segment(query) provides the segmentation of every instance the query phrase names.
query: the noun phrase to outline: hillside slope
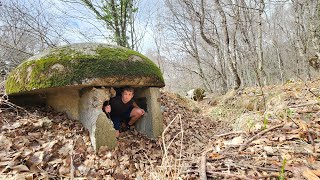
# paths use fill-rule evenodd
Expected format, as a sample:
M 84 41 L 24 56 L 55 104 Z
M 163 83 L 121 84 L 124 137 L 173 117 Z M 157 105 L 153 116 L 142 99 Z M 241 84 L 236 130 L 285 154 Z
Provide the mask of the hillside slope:
M 206 113 L 218 121 L 231 126 L 233 130 L 215 136 L 213 147 L 208 149 L 203 155 L 202 160 L 203 165 L 202 172 L 206 172 L 208 177 L 222 177 L 230 179 L 318 179 L 320 175 L 320 163 L 319 159 L 320 151 L 320 85 L 320 80 L 310 82 L 303 82 L 289 83 L 282 86 L 269 86 L 262 88 L 248 88 L 237 91 L 231 91 L 225 95 L 220 97 L 214 98 L 208 101 L 215 106 L 206 109 Z

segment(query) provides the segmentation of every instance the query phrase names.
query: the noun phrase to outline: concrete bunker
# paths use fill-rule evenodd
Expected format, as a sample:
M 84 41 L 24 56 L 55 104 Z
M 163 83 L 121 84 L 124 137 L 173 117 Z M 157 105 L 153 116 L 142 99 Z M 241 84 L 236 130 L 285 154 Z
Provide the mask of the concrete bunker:
M 160 109 L 160 93 L 159 89 L 164 86 L 164 82 L 160 69 L 150 60 L 141 54 L 126 48 L 104 44 L 92 43 L 80 43 L 50 49 L 44 52 L 30 58 L 21 64 L 9 74 L 6 83 L 6 91 L 11 101 L 20 104 L 42 103 L 50 106 L 57 111 L 66 113 L 69 118 L 81 121 L 83 125 L 89 132 L 91 143 L 96 151 L 102 146 L 115 147 L 116 143 L 115 131 L 112 122 L 102 111 L 103 102 L 117 95 L 117 93 L 123 86 L 132 86 L 135 90 L 135 95 L 134 97 L 141 108 L 145 109 L 146 113 L 136 124 L 136 129 L 149 137 L 154 138 L 158 136 L 162 133 L 163 129 L 162 119 Z

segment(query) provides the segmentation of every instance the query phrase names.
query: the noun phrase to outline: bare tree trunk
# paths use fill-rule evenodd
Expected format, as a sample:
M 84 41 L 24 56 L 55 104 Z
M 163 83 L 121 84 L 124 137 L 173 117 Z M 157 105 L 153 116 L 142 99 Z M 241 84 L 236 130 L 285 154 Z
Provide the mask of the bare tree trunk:
M 239 53 L 236 53 L 238 44 L 237 38 L 236 37 L 239 30 L 240 22 L 240 7 L 235 7 L 234 12 L 234 17 L 235 15 L 234 22 L 235 20 L 234 24 L 235 24 L 233 28 L 234 29 L 229 31 L 231 31 L 230 35 L 231 34 L 232 45 L 230 47 L 231 51 L 230 55 L 231 53 L 231 59 L 233 59 L 233 61 L 237 63 L 237 55 L 235 55 Z M 241 74 L 240 72 L 239 74 L 237 70 L 237 74 L 240 80 L 240 76 Z
M 173 3 L 172 5 L 171 1 L 167 1 L 167 4 L 172 14 L 171 18 L 172 22 L 168 26 L 176 33 L 181 44 L 179 49 L 183 52 L 185 52 L 189 55 L 195 60 L 196 70 L 186 67 L 182 68 L 186 70 L 191 69 L 190 71 L 198 75 L 202 84 L 203 88 L 207 91 L 212 92 L 209 81 L 206 74 L 203 69 L 203 64 L 202 60 L 200 56 L 199 47 L 198 47 L 200 43 L 199 42 L 198 38 L 197 31 L 198 30 L 196 26 L 197 18 L 194 12 L 192 11 L 186 11 L 186 9 L 182 9 L 183 14 L 177 10 L 179 9 L 174 8 Z M 183 6 L 185 2 L 182 2 Z
M 201 63 L 202 65 L 201 61 L 202 61 L 199 55 L 199 53 L 198 44 L 199 44 L 197 36 L 196 29 L 194 22 L 191 22 L 192 30 L 191 35 L 192 33 L 191 39 L 191 41 L 190 45 L 192 49 L 194 54 L 193 55 L 197 63 L 198 71 L 199 69 L 199 74 L 201 78 L 203 86 L 204 87 L 206 91 L 212 92 L 210 85 L 205 73 L 204 73 Z
M 129 11 L 130 12 L 129 15 L 129 24 L 131 25 L 130 28 L 130 33 L 131 45 L 131 49 L 135 50 L 139 50 L 136 48 L 138 48 L 135 43 L 135 18 L 132 8 L 134 7 L 134 6 L 133 2 L 134 3 L 132 0 L 128 1 L 133 4 L 128 6 L 131 8 Z
M 201 0 L 197 1 L 179 0 L 166 0 L 171 2 L 176 9 L 183 8 L 177 16 L 184 17 L 190 11 L 196 17 L 194 21 L 198 21 L 195 31 L 200 36 L 202 41 L 198 41 L 197 44 L 204 43 L 204 47 L 199 47 L 198 53 L 200 57 L 194 57 L 199 76 L 203 73 L 211 84 L 217 79 L 222 89 L 226 89 L 233 85 L 237 88 L 244 85 L 249 86 L 255 85 L 264 86 L 268 84 L 285 82 L 287 78 L 291 78 L 296 72 L 304 77 L 310 78 L 316 73 L 308 65 L 309 58 L 316 55 L 320 58 L 319 11 L 319 0 L 294 0 L 269 3 L 269 1 L 263 0 L 256 0 L 252 1 L 242 0 L 215 0 L 211 1 Z M 212 58 L 212 65 L 210 67 L 215 73 L 210 72 L 205 63 L 209 63 Z M 189 18 L 181 18 L 181 22 L 189 21 Z M 199 69 L 199 63 L 203 70 L 202 73 Z M 209 49 L 203 53 L 203 48 Z M 213 83 L 215 88 L 217 87 L 216 83 Z M 296 57 L 295 53 L 301 54 Z
M 219 62 L 221 71 L 221 75 L 222 79 L 221 78 L 222 84 L 222 89 L 223 93 L 226 93 L 228 88 L 228 82 L 224 64 L 225 58 L 220 54 L 219 49 L 219 43 L 215 40 L 211 38 L 211 39 L 207 37 L 205 32 L 204 31 L 205 10 L 204 9 L 204 2 L 205 1 L 201 0 L 201 15 L 198 13 L 197 13 L 200 19 L 199 24 L 200 22 L 200 32 L 202 39 L 212 47 L 214 52 L 216 53 L 216 57 L 217 57 L 220 59 L 216 62 Z
M 263 47 L 263 40 L 262 31 L 263 33 L 262 26 L 262 16 L 264 11 L 265 5 L 264 0 L 260 0 L 259 7 L 259 16 L 258 33 L 258 55 L 259 59 L 258 64 L 258 76 L 260 76 L 259 78 L 262 82 L 263 85 L 266 85 L 267 83 L 267 75 L 264 70 L 264 64 Z
M 214 49 L 211 50 L 213 50 L 212 54 L 208 52 L 209 57 L 211 57 L 210 61 L 211 61 L 210 65 L 209 65 L 212 70 L 214 70 L 214 77 L 211 77 L 211 82 L 214 82 L 215 86 L 214 84 L 215 87 L 211 88 L 213 93 L 214 88 L 215 90 L 219 90 L 220 93 L 225 94 L 228 90 L 228 78 L 226 70 L 227 70 L 225 63 L 225 60 L 218 48 Z M 222 83 L 218 86 L 215 84 L 217 84 L 217 82 Z M 219 81 L 216 80 L 218 79 Z
M 242 8 L 241 15 L 240 13 L 238 17 L 236 16 L 233 18 L 242 18 L 238 21 L 241 21 L 240 26 L 240 31 L 242 38 L 241 38 L 243 45 L 243 50 L 246 54 L 243 54 L 243 52 L 238 52 L 244 55 L 243 59 L 241 68 L 245 78 L 243 80 L 244 82 L 248 81 L 246 85 L 250 86 L 254 85 L 254 81 L 257 81 L 254 77 L 254 73 L 252 68 L 245 68 L 252 66 L 253 62 L 257 61 L 258 57 L 257 49 L 255 44 L 256 40 L 255 35 L 253 27 L 255 26 L 254 24 L 253 17 L 252 19 L 253 14 L 249 11 L 250 9 L 244 0 L 241 0 L 237 6 Z M 251 31 L 251 35 L 250 37 L 250 33 Z
M 295 15 L 295 33 L 296 39 L 295 44 L 298 50 L 299 54 L 303 61 L 304 62 L 303 65 L 305 65 L 305 68 L 308 79 L 311 80 L 311 77 L 310 68 L 307 63 L 306 65 L 307 59 L 307 49 L 308 51 L 307 42 L 307 37 L 306 39 L 307 33 L 303 24 L 302 24 L 300 16 L 302 16 L 302 11 L 304 4 L 299 2 L 299 1 L 292 0 L 294 5 Z
M 221 58 L 220 63 L 221 74 L 220 72 L 222 79 L 221 77 L 222 85 L 222 92 L 225 93 L 228 91 L 228 79 L 227 75 L 226 70 L 225 60 L 219 52 L 220 51 L 217 51 L 217 55 L 220 60 Z
M 222 26 L 224 37 L 224 42 L 226 46 L 225 53 L 226 58 L 228 62 L 230 70 L 234 78 L 235 86 L 234 84 L 234 89 L 236 89 L 240 88 L 241 84 L 241 80 L 237 71 L 237 65 L 235 60 L 231 53 L 231 51 L 229 35 L 227 21 L 225 13 L 222 8 L 220 4 L 219 0 L 215 0 L 215 4 L 217 5 L 217 9 L 222 19 Z M 202 0 L 201 0 L 202 2 L 204 1 Z M 203 6 L 202 7 L 203 9 Z
M 284 65 L 283 60 L 281 56 L 278 44 L 275 42 L 273 42 L 274 46 L 274 47 L 276 50 L 277 58 L 278 62 L 278 66 L 279 70 L 281 83 L 284 84 L 284 76 L 283 73 L 284 75 L 283 66 Z
M 121 38 L 122 37 L 120 33 L 119 22 L 119 18 L 116 8 L 115 2 L 114 0 L 110 0 L 111 8 L 112 12 L 111 12 L 114 19 L 114 23 L 115 35 L 116 43 L 119 45 L 123 46 Z

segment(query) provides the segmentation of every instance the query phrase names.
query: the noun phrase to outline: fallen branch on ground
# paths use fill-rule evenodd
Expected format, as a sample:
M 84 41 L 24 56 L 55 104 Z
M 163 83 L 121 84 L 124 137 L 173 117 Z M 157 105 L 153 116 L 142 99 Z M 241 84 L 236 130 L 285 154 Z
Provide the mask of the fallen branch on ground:
M 249 143 L 250 143 L 254 140 L 260 137 L 264 134 L 272 130 L 283 126 L 285 123 L 282 123 L 278 125 L 262 131 L 252 137 L 248 140 L 242 145 L 240 147 L 238 151 L 240 151 L 238 152 L 245 150 Z
M 320 104 L 317 100 L 316 102 L 309 102 L 304 104 L 300 104 L 294 105 L 289 106 L 289 108 L 295 108 L 307 106 L 312 105 L 319 105 Z
M 231 166 L 240 167 L 244 167 L 254 169 L 266 171 L 273 171 L 277 172 L 280 170 L 278 169 L 265 167 L 261 167 L 247 164 L 240 164 L 234 163 L 230 163 Z
M 207 150 L 205 150 L 202 154 L 200 161 L 200 165 L 199 172 L 200 179 L 205 180 L 207 180 L 206 169 L 206 154 L 211 151 L 213 150 L 211 149 Z
M 217 137 L 221 137 L 235 134 L 246 134 L 246 132 L 242 131 L 231 131 L 233 132 L 223 133 L 225 134 L 214 135 Z

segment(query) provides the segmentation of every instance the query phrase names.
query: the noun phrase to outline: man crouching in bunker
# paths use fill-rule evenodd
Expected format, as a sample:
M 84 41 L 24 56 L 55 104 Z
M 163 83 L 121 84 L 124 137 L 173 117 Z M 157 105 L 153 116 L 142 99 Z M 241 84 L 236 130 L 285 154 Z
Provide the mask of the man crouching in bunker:
M 124 87 L 121 92 L 121 96 L 117 96 L 110 99 L 110 101 L 105 101 L 103 105 L 103 111 L 107 114 L 108 118 L 112 120 L 114 127 L 116 131 L 116 137 L 119 137 L 120 133 L 121 132 L 127 130 L 134 130 L 134 123 L 143 116 L 145 112 L 144 109 L 140 108 L 134 100 L 133 98 L 134 94 L 134 89 L 131 87 Z

